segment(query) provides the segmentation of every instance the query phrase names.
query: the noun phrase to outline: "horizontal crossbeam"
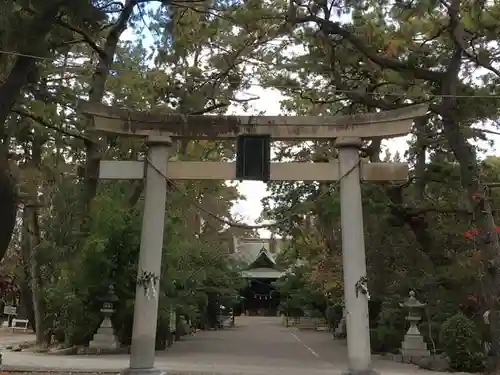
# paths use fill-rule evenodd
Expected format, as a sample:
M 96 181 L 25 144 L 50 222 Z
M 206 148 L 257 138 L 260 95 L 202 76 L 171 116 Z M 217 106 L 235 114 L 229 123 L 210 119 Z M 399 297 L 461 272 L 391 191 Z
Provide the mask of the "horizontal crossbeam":
M 275 140 L 297 140 L 330 139 L 341 137 L 354 137 L 369 138 L 382 137 L 387 138 L 405 135 L 409 133 L 414 118 L 426 115 L 429 105 L 421 104 L 384 112 L 339 116 L 228 116 L 163 114 L 150 112 L 133 111 L 106 106 L 86 103 L 80 105 L 80 109 L 86 114 L 94 117 L 95 129 L 102 132 L 132 136 L 145 137 L 154 134 L 163 133 L 174 138 L 197 139 L 231 139 L 244 134 L 263 134 L 270 135 Z
M 271 163 L 271 181 L 339 181 L 340 175 L 339 162 L 336 160 L 328 163 L 307 163 L 303 162 Z M 196 161 L 170 161 L 167 167 L 167 178 L 173 180 L 235 180 L 236 172 L 236 163 Z M 390 181 L 403 181 L 407 179 L 409 166 L 405 163 L 372 163 L 362 162 L 361 167 L 361 179 L 365 181 L 377 182 Z M 141 161 L 101 161 L 100 166 L 99 178 L 117 180 L 142 179 L 145 174 L 144 169 L 145 163 Z

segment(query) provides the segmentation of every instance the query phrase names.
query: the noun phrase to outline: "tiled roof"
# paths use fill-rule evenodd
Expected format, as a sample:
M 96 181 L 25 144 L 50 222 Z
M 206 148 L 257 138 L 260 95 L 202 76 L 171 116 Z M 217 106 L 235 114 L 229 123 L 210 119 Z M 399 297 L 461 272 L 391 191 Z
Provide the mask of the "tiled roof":
M 276 262 L 274 255 L 270 252 L 269 239 L 243 239 L 239 240 L 235 239 L 235 251 L 232 255 L 234 259 L 242 263 L 247 266 L 251 265 L 263 254 L 270 260 L 273 265 L 277 263 Z

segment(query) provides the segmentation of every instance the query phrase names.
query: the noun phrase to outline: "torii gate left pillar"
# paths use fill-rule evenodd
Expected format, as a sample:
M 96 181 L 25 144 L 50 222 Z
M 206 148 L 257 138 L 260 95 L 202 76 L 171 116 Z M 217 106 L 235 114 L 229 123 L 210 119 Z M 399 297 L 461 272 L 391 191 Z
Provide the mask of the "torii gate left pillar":
M 357 137 L 343 137 L 337 139 L 335 145 L 338 151 L 340 171 L 342 178 L 340 182 L 340 193 L 343 270 L 345 304 L 347 343 L 349 366 L 348 371 L 343 375 L 373 375 L 377 374 L 371 367 L 371 357 L 368 302 L 369 298 L 366 280 L 366 264 L 361 186 L 360 163 L 359 151 L 362 144 L 362 139 Z
M 146 144 L 148 148 L 148 157 L 146 161 L 144 205 L 137 278 L 137 283 L 135 297 L 132 339 L 129 368 L 123 371 L 123 374 L 132 375 L 161 374 L 162 372 L 154 368 L 159 296 L 159 284 L 161 272 L 164 228 L 165 222 L 167 185 L 166 181 L 168 153 L 172 143 L 170 137 L 151 135 L 147 139 Z

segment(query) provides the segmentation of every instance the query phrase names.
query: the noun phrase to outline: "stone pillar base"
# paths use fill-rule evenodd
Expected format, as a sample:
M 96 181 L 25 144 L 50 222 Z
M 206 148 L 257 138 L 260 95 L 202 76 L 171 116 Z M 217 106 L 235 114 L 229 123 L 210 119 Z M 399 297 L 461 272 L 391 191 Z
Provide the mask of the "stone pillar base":
M 155 368 L 137 369 L 128 368 L 123 370 L 117 375 L 166 375 L 166 371 L 159 370 Z
M 430 351 L 426 350 L 405 350 L 401 349 L 400 351 L 401 355 L 405 358 L 418 358 L 429 357 L 431 356 Z
M 400 350 L 401 354 L 405 357 L 426 357 L 430 356 L 430 352 L 427 347 L 427 345 L 420 334 L 416 335 L 406 334 L 402 343 L 402 346 Z
M 368 369 L 370 370 L 349 370 L 342 372 L 342 375 L 380 375 L 378 372 L 372 369 Z
M 94 336 L 94 340 L 90 341 L 89 344 L 89 349 L 106 350 L 115 350 L 121 347 L 116 337 L 112 339 L 98 339 L 96 340 L 95 334 Z
M 106 317 L 101 324 L 101 325 L 95 334 L 94 333 L 93 339 L 89 344 L 89 349 L 108 350 L 113 350 L 119 348 L 120 344 L 117 338 L 114 333 L 110 319 Z

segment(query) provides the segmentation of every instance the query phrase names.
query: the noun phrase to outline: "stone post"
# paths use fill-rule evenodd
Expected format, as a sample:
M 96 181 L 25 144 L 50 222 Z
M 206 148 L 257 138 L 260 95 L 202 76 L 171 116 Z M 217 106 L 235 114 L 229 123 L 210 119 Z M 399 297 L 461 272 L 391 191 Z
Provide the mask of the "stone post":
M 167 187 L 167 181 L 165 177 L 167 170 L 168 151 L 171 144 L 170 137 L 154 136 L 149 136 L 147 143 L 149 147 L 145 181 L 145 197 L 141 237 L 134 311 L 131 351 L 129 368 L 124 371 L 127 375 L 138 375 L 162 373 L 154 368 L 157 321 L 158 311 L 159 281 L 161 270 Z
M 343 137 L 337 139 L 336 144 L 340 166 L 340 184 L 343 269 L 348 353 L 348 374 L 358 375 L 377 374 L 371 368 L 371 357 L 368 306 L 369 295 L 366 284 L 366 265 L 360 175 L 360 166 L 359 149 L 362 144 L 361 139 L 356 137 Z
M 419 302 L 415 297 L 415 292 L 410 290 L 409 297 L 400 306 L 408 309 L 408 315 L 405 319 L 411 324 L 406 334 L 402 343 L 401 352 L 404 361 L 409 361 L 413 358 L 429 357 L 430 353 L 424 340 L 418 328 L 418 324 L 421 319 L 421 315 L 420 310 L 424 308 L 426 304 Z

